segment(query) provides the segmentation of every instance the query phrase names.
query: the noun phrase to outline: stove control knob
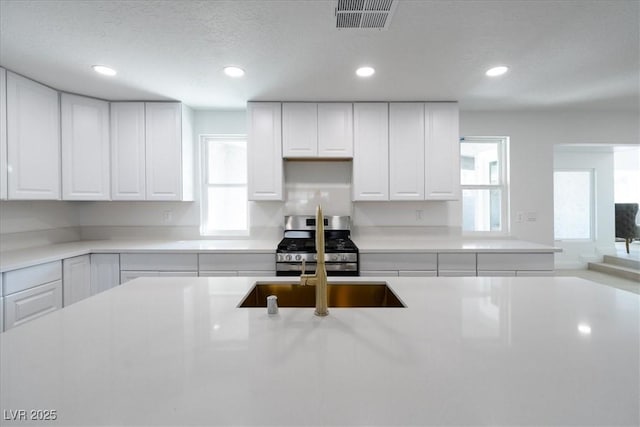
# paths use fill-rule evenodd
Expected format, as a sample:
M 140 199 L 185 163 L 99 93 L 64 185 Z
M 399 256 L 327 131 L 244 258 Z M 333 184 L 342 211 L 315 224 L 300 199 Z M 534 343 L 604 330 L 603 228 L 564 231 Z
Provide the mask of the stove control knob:
M 286 255 L 285 258 L 288 262 L 289 261 L 292 259 L 291 255 Z
M 295 258 L 296 261 L 300 261 L 302 257 L 300 256 L 302 255 L 296 255 Z

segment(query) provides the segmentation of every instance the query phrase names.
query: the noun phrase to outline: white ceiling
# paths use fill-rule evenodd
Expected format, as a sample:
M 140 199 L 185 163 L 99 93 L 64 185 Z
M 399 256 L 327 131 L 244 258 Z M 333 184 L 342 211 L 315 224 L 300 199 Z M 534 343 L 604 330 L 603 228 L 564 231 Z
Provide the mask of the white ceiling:
M 24 1 L 0 0 L 0 65 L 59 89 L 114 100 L 180 100 L 197 109 L 243 109 L 247 100 L 459 100 L 463 109 L 501 110 L 510 109 L 572 109 L 637 110 L 640 96 L 640 2 L 636 0 L 522 1 L 418 1 L 400 0 L 388 30 L 335 30 L 334 1 L 315 0 L 153 1 Z M 94 64 L 107 64 L 119 70 L 116 78 L 98 76 L 89 67 Z M 512 68 L 507 75 L 491 79 L 483 75 L 486 68 L 503 63 Z M 231 64 L 243 67 L 247 74 L 239 80 L 224 76 L 222 67 Z M 364 63 L 377 68 L 375 76 L 364 80 L 356 77 L 353 70 Z

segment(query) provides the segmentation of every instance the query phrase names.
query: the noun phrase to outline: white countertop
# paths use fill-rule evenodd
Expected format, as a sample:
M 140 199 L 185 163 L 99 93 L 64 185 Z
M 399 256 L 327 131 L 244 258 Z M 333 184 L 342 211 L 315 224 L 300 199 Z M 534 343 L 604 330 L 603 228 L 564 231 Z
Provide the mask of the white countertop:
M 577 278 L 384 278 L 408 308 L 332 308 L 327 318 L 314 317 L 312 308 L 281 308 L 278 315 L 268 316 L 264 308 L 235 308 L 256 279 L 236 278 L 140 278 L 0 334 L 0 412 L 36 409 L 56 410 L 57 420 L 41 422 L 45 425 L 520 425 L 640 425 L 640 397 L 640 296 Z M 3 425 L 29 425 L 29 421 L 4 421 Z
M 92 253 L 157 252 L 212 253 L 274 253 L 280 239 L 255 240 L 251 239 L 238 239 L 236 240 L 199 240 L 163 241 L 119 240 L 79 241 L 4 252 L 0 253 L 0 273 L 52 261 Z M 361 253 L 443 252 L 522 252 L 526 253 L 547 252 L 559 252 L 559 248 L 518 240 L 506 239 L 468 239 L 457 237 L 433 239 L 417 238 L 412 239 L 392 237 L 385 235 L 381 237 L 369 236 L 359 236 L 355 242 Z
M 485 253 L 516 252 L 524 253 L 559 252 L 562 249 L 546 245 L 519 240 L 505 238 L 501 239 L 495 238 L 467 238 L 457 237 L 423 238 L 416 236 L 411 238 L 401 237 L 379 237 L 368 235 L 370 236 L 359 236 L 355 241 L 361 253 L 373 253 L 424 252 L 429 253 L 458 252 L 481 252 Z
M 4 252 L 0 253 L 0 271 L 8 271 L 38 264 L 91 253 L 132 253 L 136 252 L 153 253 L 173 252 L 194 253 L 274 253 L 279 240 L 259 240 L 240 239 L 236 240 L 192 240 L 170 241 L 113 240 L 83 241 L 64 243 Z

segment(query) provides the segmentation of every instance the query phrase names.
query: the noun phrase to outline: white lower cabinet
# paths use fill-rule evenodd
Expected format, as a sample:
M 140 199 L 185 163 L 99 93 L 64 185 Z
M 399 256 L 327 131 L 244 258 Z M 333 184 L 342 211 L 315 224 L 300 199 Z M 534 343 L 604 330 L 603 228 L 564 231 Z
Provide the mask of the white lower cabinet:
M 119 254 L 90 254 L 91 274 L 91 296 L 114 287 L 120 284 L 120 258 Z
M 91 267 L 89 254 L 71 258 L 63 260 L 63 300 L 64 306 L 67 306 L 91 296 Z
M 120 276 L 120 280 L 121 284 L 123 284 L 134 279 L 141 277 L 197 277 L 198 273 L 194 271 L 189 272 L 187 271 L 121 271 Z
M 9 329 L 27 322 L 59 309 L 63 307 L 62 288 L 62 280 L 52 282 L 10 295 L 4 298 L 5 310 L 5 330 Z
M 365 277 L 397 277 L 400 273 L 396 270 L 384 270 L 380 271 L 374 270 L 361 270 L 360 272 L 360 276 Z
M 199 276 L 205 277 L 228 276 L 271 276 L 275 275 L 275 253 L 222 253 L 218 254 L 199 254 Z
M 437 253 L 360 253 L 360 265 L 361 275 L 371 276 L 376 274 L 390 276 L 421 277 L 437 275 Z
M 516 271 L 514 270 L 481 270 L 483 271 L 478 271 L 477 276 L 480 277 L 515 277 L 516 275 Z
M 407 271 L 398 271 L 398 276 L 401 277 L 436 277 L 438 273 L 434 270 L 426 271 L 414 270 L 411 270 Z
M 120 283 L 124 284 L 128 281 L 138 277 L 196 277 L 198 274 L 198 255 L 193 253 L 124 253 L 120 255 Z
M 457 276 L 476 276 L 477 272 L 476 259 L 476 253 L 438 253 L 438 276 L 448 277 Z
M 62 265 L 61 260 L 7 272 L 2 274 L 3 322 L 4 331 L 17 326 L 56 310 L 62 308 L 63 304 L 62 289 Z
M 547 271 L 543 270 L 537 271 L 517 270 L 519 271 L 516 271 L 516 276 L 523 277 L 545 277 L 554 276 L 555 272 L 552 270 Z
M 7 124 L 6 120 L 7 118 L 6 111 L 7 107 L 6 100 L 6 71 L 4 68 L 0 68 L 0 199 L 5 200 L 8 198 L 8 189 L 7 182 L 8 178 L 7 163 Z M 2 321 L 2 317 L 0 315 L 0 322 Z M 3 330 L 0 326 L 0 333 Z
M 502 275 L 513 276 L 518 271 L 522 272 L 525 276 L 528 271 L 530 276 L 535 272 L 552 272 L 554 269 L 554 253 L 478 253 L 477 258 L 477 262 L 478 276 L 493 276 Z

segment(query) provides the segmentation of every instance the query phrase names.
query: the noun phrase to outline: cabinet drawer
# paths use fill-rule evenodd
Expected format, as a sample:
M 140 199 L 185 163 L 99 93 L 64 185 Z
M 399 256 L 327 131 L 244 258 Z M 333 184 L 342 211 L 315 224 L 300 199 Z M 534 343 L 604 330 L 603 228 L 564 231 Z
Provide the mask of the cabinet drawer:
M 199 267 L 201 271 L 260 271 L 271 272 L 275 271 L 275 253 L 270 253 L 266 254 L 251 253 L 247 254 L 199 254 Z
M 197 277 L 197 271 L 122 271 L 120 275 L 120 283 L 123 284 L 129 281 L 139 277 Z
M 398 272 L 398 276 L 403 277 L 436 277 L 438 273 L 434 270 L 430 270 L 428 271 L 400 271 Z
M 4 297 L 5 330 L 9 329 L 54 311 L 62 307 L 62 280 L 55 281 Z
M 484 271 L 478 271 L 478 276 L 481 277 L 513 277 L 517 276 L 515 271 L 507 270 L 486 270 Z
M 537 271 L 516 271 L 516 276 L 525 277 L 546 277 L 555 276 L 554 271 L 539 270 Z
M 32 287 L 62 279 L 62 265 L 61 261 L 55 261 L 47 263 L 11 271 L 4 273 L 3 287 L 2 294 L 5 296 L 32 288 Z
M 412 271 L 437 270 L 437 254 L 433 253 L 377 253 L 373 254 L 360 254 L 360 269 L 364 271 L 382 271 L 386 270 L 407 271 Z
M 479 253 L 477 259 L 478 267 L 478 271 L 495 270 L 493 271 L 510 270 L 524 270 L 529 271 L 544 270 L 548 271 L 554 269 L 554 253 Z
M 197 254 L 163 253 L 123 253 L 120 258 L 121 270 L 137 270 L 142 271 L 146 270 L 153 271 L 197 271 L 198 267 L 198 261 Z
M 476 253 L 440 253 L 438 256 L 438 268 L 439 272 L 473 272 L 475 276 L 476 268 Z
M 396 277 L 399 275 L 398 271 L 387 270 L 385 271 L 360 271 L 360 276 L 367 277 L 372 277 L 376 276 L 381 277 Z
M 475 277 L 476 275 L 476 271 L 453 270 L 439 270 L 438 272 L 438 276 L 441 277 Z

